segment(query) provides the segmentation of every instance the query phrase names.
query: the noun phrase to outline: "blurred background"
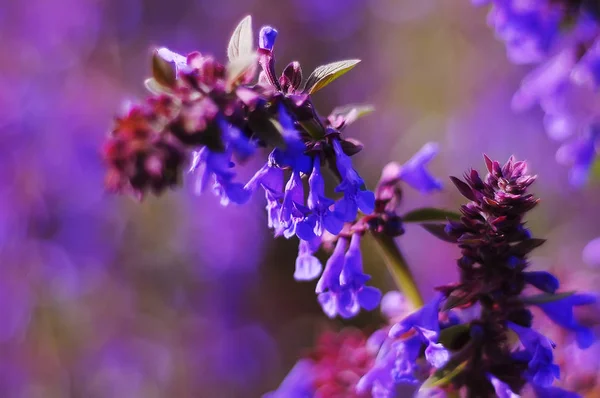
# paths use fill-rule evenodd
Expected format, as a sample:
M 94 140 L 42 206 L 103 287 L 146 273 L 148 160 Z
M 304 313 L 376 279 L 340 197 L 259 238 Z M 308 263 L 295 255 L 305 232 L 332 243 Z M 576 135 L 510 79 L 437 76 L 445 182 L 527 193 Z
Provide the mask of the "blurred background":
M 543 202 L 528 218 L 533 234 L 550 241 L 535 252 L 534 269 L 552 268 L 577 289 L 598 289 L 596 270 L 581 261 L 583 245 L 600 234 L 600 183 L 576 191 L 567 184 L 567 171 L 553 161 L 558 144 L 549 141 L 543 130 L 541 112 L 512 113 L 509 100 L 528 68 L 511 65 L 502 46 L 485 24 L 486 9 L 472 7 L 469 0 L 174 0 L 169 2 L 153 0 L 3 0 L 0 5 L 0 296 L 0 397 L 256 397 L 273 389 L 324 328 L 340 328 L 342 322 L 326 320 L 316 301 L 313 283 L 297 283 L 292 278 L 298 242 L 271 239 L 261 194 L 244 207 L 222 208 L 212 194 L 197 198 L 189 187 L 139 204 L 127 197 L 112 196 L 103 191 L 104 169 L 99 151 L 113 118 L 126 100 L 137 101 L 147 96 L 142 82 L 149 74 L 150 50 L 161 45 L 182 53 L 199 50 L 224 60 L 228 37 L 242 16 L 253 14 L 255 30 L 268 23 L 280 31 L 276 49 L 279 71 L 291 60 L 301 61 L 306 74 L 320 64 L 348 58 L 363 59 L 353 71 L 314 96 L 321 114 L 348 103 L 371 103 L 377 111 L 345 132 L 365 143 L 365 150 L 355 157 L 355 165 L 372 188 L 388 160 L 405 161 L 427 141 L 439 141 L 442 150 L 430 168 L 444 182 L 470 168 L 484 169 L 482 152 L 503 161 L 511 154 L 528 161 L 540 180 L 533 186 Z M 411 226 L 399 240 L 425 296 L 432 295 L 432 287 L 455 280 L 456 249 Z M 403 210 L 430 205 L 455 208 L 464 201 L 447 182 L 444 192 L 425 197 L 407 189 Z M 364 247 L 366 269 L 383 292 L 394 288 L 375 249 Z M 372 328 L 379 314 L 364 314 L 347 324 Z M 245 166 L 242 178 L 250 177 L 259 162 Z

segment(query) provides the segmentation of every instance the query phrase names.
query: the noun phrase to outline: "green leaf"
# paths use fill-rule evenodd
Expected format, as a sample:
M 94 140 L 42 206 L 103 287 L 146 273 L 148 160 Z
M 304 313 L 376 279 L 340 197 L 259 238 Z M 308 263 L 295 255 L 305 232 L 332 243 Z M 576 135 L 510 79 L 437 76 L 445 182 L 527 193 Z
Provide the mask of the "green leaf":
M 248 15 L 238 24 L 231 37 L 227 49 L 227 53 L 229 61 L 233 61 L 241 57 L 251 54 L 254 50 L 252 24 L 252 19 L 250 15 Z
M 459 324 L 444 329 L 440 331 L 440 333 L 438 342 L 443 345 L 446 349 L 455 350 L 461 347 L 456 347 L 457 343 L 462 338 L 469 333 L 470 328 L 470 324 Z
M 153 52 L 152 59 L 152 74 L 154 79 L 159 85 L 171 88 L 175 85 L 177 73 L 176 74 L 177 68 L 175 62 L 169 61 L 160 56 L 158 50 Z
M 337 107 L 331 112 L 331 116 L 336 117 L 341 117 L 345 120 L 346 126 L 354 122 L 358 119 L 371 113 L 376 109 L 371 105 L 350 104 L 345 106 Z
M 433 235 L 439 239 L 451 243 L 456 243 L 457 239 L 447 234 L 445 230 L 446 225 L 441 223 L 421 223 L 420 226 Z
M 315 69 L 308 78 L 304 86 L 303 92 L 311 94 L 316 92 L 324 87 L 356 66 L 361 61 L 357 59 L 349 60 L 340 61 L 320 66 Z
M 466 361 L 457 364 L 455 361 L 450 360 L 445 366 L 439 369 L 430 376 L 423 384 L 421 388 L 430 388 L 446 386 L 452 382 L 452 380 L 462 372 L 466 366 L 468 361 Z
M 530 296 L 525 297 L 521 297 L 520 300 L 526 305 L 531 305 L 542 304 L 556 301 L 561 300 L 575 294 L 575 290 L 571 292 L 566 292 L 554 294 L 546 293 Z
M 460 220 L 461 214 L 447 210 L 435 208 L 431 208 L 421 208 L 413 210 L 405 214 L 401 219 L 405 222 L 422 222 L 441 221 L 445 221 L 448 219 L 456 221 Z

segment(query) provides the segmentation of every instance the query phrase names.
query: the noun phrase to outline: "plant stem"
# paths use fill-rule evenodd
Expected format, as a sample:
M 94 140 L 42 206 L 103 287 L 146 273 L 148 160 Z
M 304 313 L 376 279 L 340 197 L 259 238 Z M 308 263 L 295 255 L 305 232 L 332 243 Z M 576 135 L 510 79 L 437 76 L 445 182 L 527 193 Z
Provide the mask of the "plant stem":
M 424 303 L 413 276 L 404 257 L 395 242 L 393 238 L 384 234 L 372 234 L 384 258 L 384 261 L 389 272 L 393 278 L 396 285 L 410 302 L 415 309 L 422 307 Z

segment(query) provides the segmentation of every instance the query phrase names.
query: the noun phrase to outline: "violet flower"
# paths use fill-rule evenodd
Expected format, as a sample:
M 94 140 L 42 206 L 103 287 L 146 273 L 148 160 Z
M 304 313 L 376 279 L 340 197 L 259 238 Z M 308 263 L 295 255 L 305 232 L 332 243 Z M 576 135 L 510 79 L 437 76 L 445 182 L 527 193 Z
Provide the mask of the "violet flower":
M 557 153 L 557 161 L 571 167 L 569 180 L 573 186 L 580 186 L 586 183 L 590 169 L 597 155 L 598 125 L 600 114 L 600 98 L 597 94 L 600 58 L 600 8 L 591 1 L 563 1 L 541 0 L 523 2 L 499 0 L 472 1 L 477 4 L 492 4 L 487 21 L 495 30 L 498 37 L 505 41 L 509 58 L 516 63 L 534 63 L 540 65 L 525 78 L 513 99 L 513 107 L 518 110 L 528 108 L 538 102 L 546 114 L 544 121 L 548 134 L 557 140 L 565 141 Z

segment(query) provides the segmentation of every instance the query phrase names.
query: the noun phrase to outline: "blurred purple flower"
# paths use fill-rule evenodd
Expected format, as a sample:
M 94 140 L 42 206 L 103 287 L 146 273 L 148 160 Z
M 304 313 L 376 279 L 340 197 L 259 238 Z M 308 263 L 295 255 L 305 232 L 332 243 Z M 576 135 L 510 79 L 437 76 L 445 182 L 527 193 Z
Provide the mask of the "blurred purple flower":
M 562 299 L 545 303 L 536 304 L 551 320 L 560 326 L 575 333 L 577 342 L 580 348 L 587 348 L 593 344 L 595 338 L 592 330 L 578 323 L 574 316 L 573 310 L 575 306 L 589 305 L 594 303 L 598 300 L 595 296 L 588 294 L 578 294 L 576 293 Z
M 600 266 L 600 237 L 594 239 L 587 243 L 583 250 L 582 255 L 583 260 L 588 266 L 592 267 L 596 267 Z
M 314 365 L 310 359 L 302 359 L 297 362 L 284 379 L 277 390 L 265 394 L 262 398 L 310 398 L 314 397 L 314 385 L 313 385 L 315 376 L 313 371 Z
M 496 30 L 497 35 L 506 42 L 509 58 L 516 63 L 537 63 L 541 64 L 527 76 L 513 98 L 513 109 L 522 110 L 538 103 L 545 112 L 544 123 L 550 136 L 561 141 L 575 134 L 570 142 L 564 143 L 557 153 L 557 162 L 571 166 L 570 181 L 573 186 L 582 186 L 586 181 L 597 152 L 596 148 L 600 98 L 596 91 L 599 82 L 598 75 L 600 60 L 600 10 L 590 2 L 563 2 L 548 0 L 534 0 L 522 2 L 499 0 L 473 2 L 480 4 L 492 3 L 488 21 Z

